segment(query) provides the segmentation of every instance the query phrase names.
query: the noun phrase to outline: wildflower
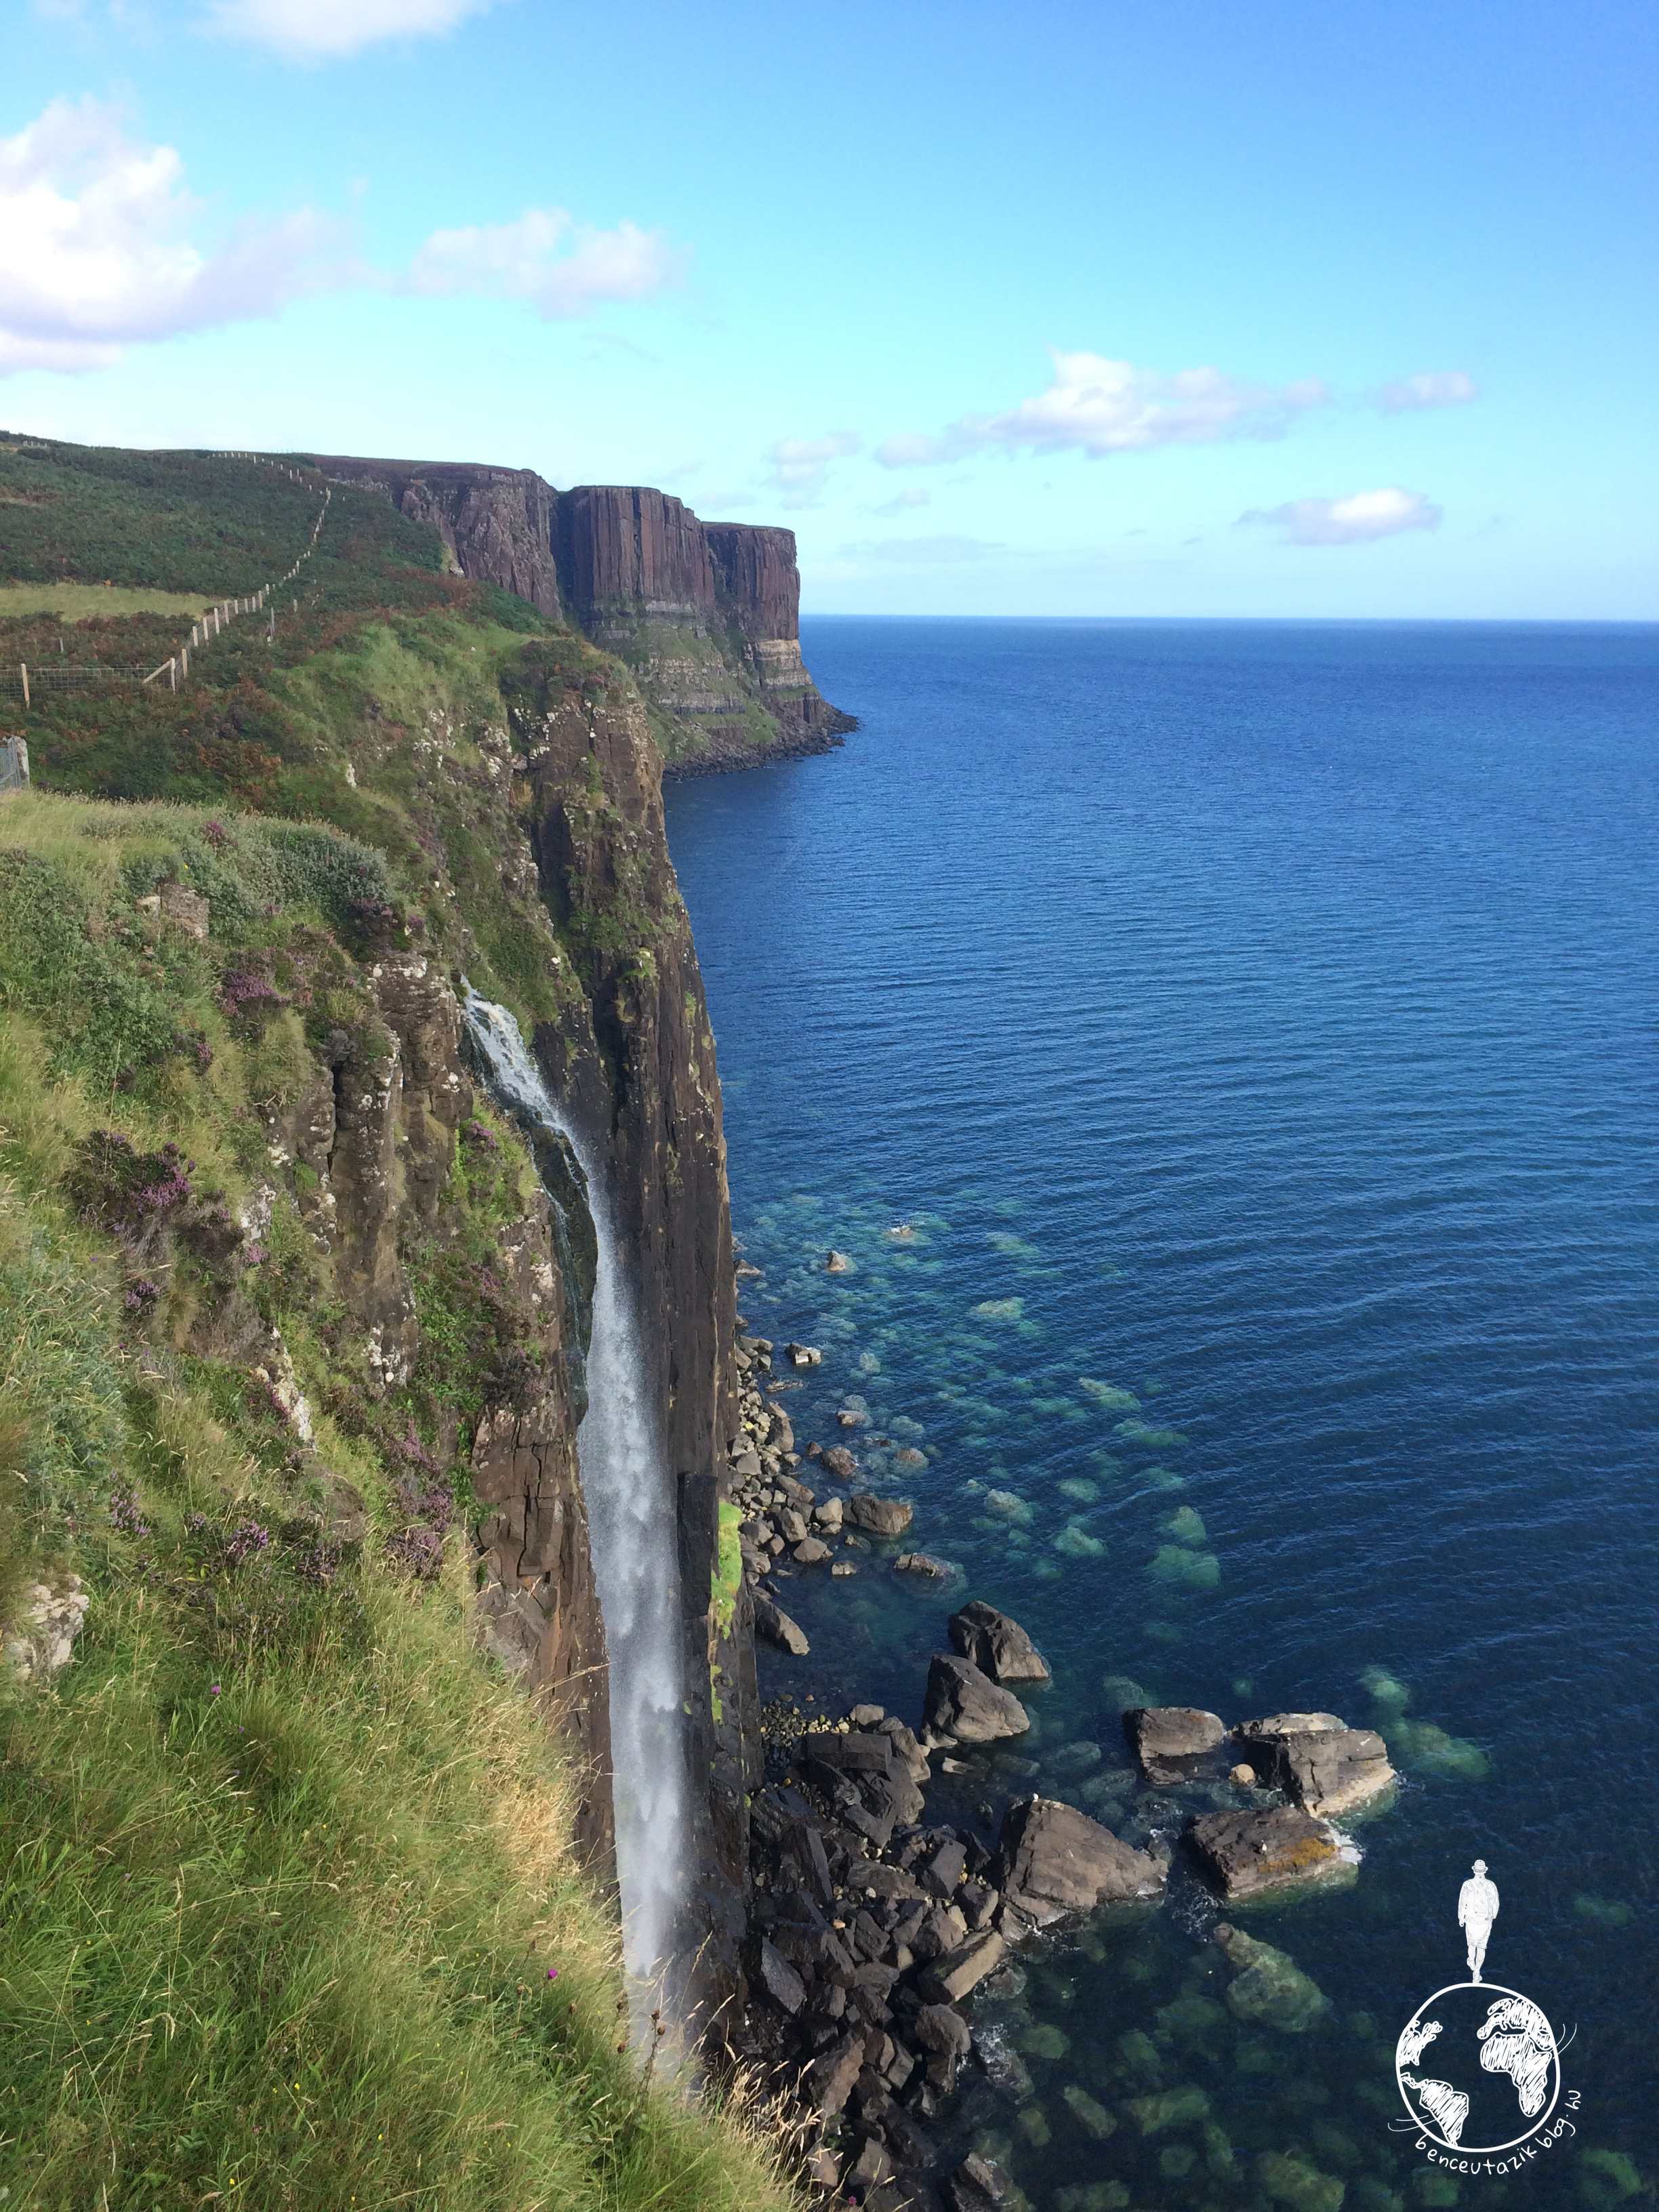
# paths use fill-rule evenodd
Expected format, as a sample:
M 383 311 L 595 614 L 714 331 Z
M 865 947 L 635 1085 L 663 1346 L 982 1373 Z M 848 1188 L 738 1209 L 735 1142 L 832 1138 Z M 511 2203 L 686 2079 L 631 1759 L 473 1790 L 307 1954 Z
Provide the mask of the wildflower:
M 222 1693 L 222 1686 L 216 1683 L 210 1686 L 210 1694 L 216 1697 Z
M 558 1978 L 559 1970 L 556 1967 L 550 1966 L 546 1972 L 546 1978 L 550 1981 L 555 1980 Z

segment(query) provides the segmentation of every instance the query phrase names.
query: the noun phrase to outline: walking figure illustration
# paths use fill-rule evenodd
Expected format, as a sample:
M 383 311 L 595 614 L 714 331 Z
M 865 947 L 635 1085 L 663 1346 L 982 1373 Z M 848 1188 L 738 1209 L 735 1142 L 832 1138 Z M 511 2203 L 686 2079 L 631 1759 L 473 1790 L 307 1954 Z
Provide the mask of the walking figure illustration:
M 1479 1984 L 1493 1923 L 1499 1910 L 1499 1894 L 1496 1885 L 1488 1878 L 1486 1861 L 1479 1858 L 1474 1863 L 1471 1877 L 1462 1884 L 1459 1897 L 1457 1918 L 1467 1939 L 1468 1966 L 1472 1983 Z

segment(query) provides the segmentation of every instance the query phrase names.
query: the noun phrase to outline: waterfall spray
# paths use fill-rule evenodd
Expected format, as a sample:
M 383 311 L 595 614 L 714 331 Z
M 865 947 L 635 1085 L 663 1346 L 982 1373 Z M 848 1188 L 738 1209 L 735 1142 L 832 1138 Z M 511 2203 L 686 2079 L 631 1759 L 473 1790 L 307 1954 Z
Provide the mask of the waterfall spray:
M 685 1759 L 680 1596 L 674 1495 L 647 1393 L 635 1295 L 621 1267 L 604 1170 L 559 1114 L 510 1012 L 466 989 L 466 1024 L 497 1104 L 530 1131 L 556 1132 L 568 1141 L 585 1176 L 599 1250 L 586 1373 L 588 1404 L 576 1437 L 594 1571 L 608 1644 L 617 1864 L 635 2031 L 651 2039 L 650 2002 L 668 2007 L 670 1951 L 685 1865 Z

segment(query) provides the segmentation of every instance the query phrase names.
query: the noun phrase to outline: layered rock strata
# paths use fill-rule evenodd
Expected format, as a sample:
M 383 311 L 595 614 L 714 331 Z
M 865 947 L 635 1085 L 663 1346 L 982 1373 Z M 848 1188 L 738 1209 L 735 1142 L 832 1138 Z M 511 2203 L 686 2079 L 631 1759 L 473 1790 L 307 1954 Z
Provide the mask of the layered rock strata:
M 703 522 L 683 501 L 649 487 L 586 485 L 560 493 L 532 471 L 474 465 L 315 456 L 330 477 L 382 490 L 405 515 L 437 531 L 457 571 L 514 592 L 553 619 L 568 620 L 629 666 L 639 684 L 670 774 L 701 773 L 827 751 L 856 723 L 822 700 L 801 659 L 798 627 L 799 583 L 793 532 L 781 527 Z

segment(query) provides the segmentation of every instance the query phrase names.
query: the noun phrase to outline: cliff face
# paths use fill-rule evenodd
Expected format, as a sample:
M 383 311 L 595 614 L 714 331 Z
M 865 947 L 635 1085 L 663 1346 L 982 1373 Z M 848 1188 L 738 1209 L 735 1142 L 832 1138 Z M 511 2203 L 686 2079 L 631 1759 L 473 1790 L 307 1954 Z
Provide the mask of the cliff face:
M 648 488 L 582 486 L 562 496 L 559 514 L 560 541 L 573 611 L 586 629 L 595 617 L 618 610 L 665 616 L 712 618 L 714 607 L 714 573 L 706 532 L 696 515 L 678 500 Z
M 522 598 L 553 619 L 563 618 L 554 544 L 557 494 L 532 471 L 453 465 L 360 460 L 343 457 L 319 457 L 319 465 L 331 477 L 384 492 L 409 520 L 434 527 L 447 549 L 459 573 L 489 581 Z
M 744 636 L 752 641 L 787 641 L 798 639 L 799 581 L 793 532 L 784 528 L 715 523 L 706 526 L 706 537 L 720 590 Z
M 90 799 L 155 797 L 179 809 L 131 809 L 134 878 L 107 891 L 111 927 L 133 927 L 135 887 L 161 902 L 128 980 L 137 1005 L 192 898 L 213 909 L 165 1019 L 136 1021 L 163 1072 L 116 1071 L 158 1090 L 132 1127 L 221 1146 L 228 1199 L 287 1240 L 269 1277 L 247 1261 L 248 1292 L 176 1300 L 162 1270 L 137 1287 L 152 1328 L 195 1359 L 218 1361 L 229 1404 L 255 1362 L 317 1411 L 302 1480 L 337 1492 L 372 1559 L 432 1564 L 467 1488 L 480 1636 L 582 1749 L 582 1840 L 602 1856 L 611 1830 L 605 1649 L 575 1449 L 596 1232 L 568 1161 L 526 1154 L 472 1075 L 459 1002 L 463 979 L 518 1018 L 556 1097 L 607 1170 L 609 1209 L 637 1299 L 678 1544 L 687 1792 L 694 1811 L 684 1950 L 704 1955 L 696 1997 L 712 2007 L 734 1990 L 745 1866 L 744 1746 L 755 1705 L 745 1593 L 718 1583 L 720 1507 L 745 1415 L 734 1394 L 732 1262 L 714 1042 L 663 829 L 661 738 L 708 761 L 725 714 L 743 759 L 774 757 L 830 713 L 811 688 L 765 680 L 798 664 L 793 540 L 787 532 L 715 527 L 659 494 L 598 489 L 561 496 L 526 472 L 332 461 L 333 497 L 301 600 L 274 625 L 237 623 L 197 657 L 187 692 L 64 693 L 29 724 L 38 777 Z M 506 623 L 485 582 L 568 612 L 633 651 L 639 679 L 573 630 Z M 225 512 L 257 511 L 276 470 L 222 456 Z M 42 999 L 57 1029 L 118 1000 L 100 988 Z M 113 1046 L 88 1031 L 87 1075 L 108 1097 Z M 20 945 L 40 935 L 33 890 L 18 921 Z M 114 866 L 104 835 L 65 844 Z M 91 529 L 103 511 L 101 479 L 85 501 Z M 121 573 L 103 539 L 94 574 Z
M 702 521 L 684 502 L 647 487 L 582 486 L 560 494 L 532 472 L 462 465 L 316 456 L 331 477 L 384 492 L 406 517 L 436 529 L 459 572 L 515 592 L 550 615 L 575 622 L 592 640 L 627 664 L 637 681 L 669 775 L 697 774 L 825 751 L 856 723 L 821 698 L 799 650 L 799 580 L 793 533 L 783 528 Z
M 723 1644 L 712 1615 L 720 1500 L 730 1486 L 727 1445 L 737 1427 L 733 1359 L 735 1297 L 721 1109 L 712 1036 L 689 922 L 666 850 L 658 752 L 641 704 L 618 696 L 595 708 L 552 673 L 508 690 L 513 732 L 528 775 L 532 837 L 544 904 L 574 956 L 586 1002 L 586 1019 L 538 1025 L 534 1046 L 552 1092 L 610 1167 L 612 1212 L 646 1324 L 648 1389 L 659 1412 L 679 1537 L 688 1794 L 693 1809 L 690 1893 L 680 1948 L 703 1954 L 691 1999 L 707 2013 L 733 1987 L 746 1865 L 742 1735 L 752 1720 L 753 1674 L 715 1711 L 711 1668 Z M 672 561 L 678 525 L 672 519 L 662 542 Z

